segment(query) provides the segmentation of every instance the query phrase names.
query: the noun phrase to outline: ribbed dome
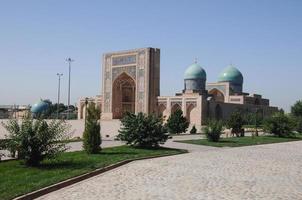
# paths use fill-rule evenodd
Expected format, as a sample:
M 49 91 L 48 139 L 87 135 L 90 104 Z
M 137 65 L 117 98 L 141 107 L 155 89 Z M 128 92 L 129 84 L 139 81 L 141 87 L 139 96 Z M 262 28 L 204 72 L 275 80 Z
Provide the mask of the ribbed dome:
M 32 106 L 31 111 L 33 113 L 41 113 L 48 109 L 49 106 L 48 103 L 44 102 L 46 101 L 41 100 L 40 101 L 36 103 Z
M 243 84 L 243 76 L 241 72 L 236 68 L 232 66 L 231 66 L 227 67 L 227 68 L 223 70 L 223 72 L 219 75 L 218 82 L 230 82 L 236 84 Z
M 199 64 L 195 63 L 191 65 L 190 65 L 185 72 L 184 77 L 184 79 L 202 79 L 206 80 L 206 73 L 205 71 Z

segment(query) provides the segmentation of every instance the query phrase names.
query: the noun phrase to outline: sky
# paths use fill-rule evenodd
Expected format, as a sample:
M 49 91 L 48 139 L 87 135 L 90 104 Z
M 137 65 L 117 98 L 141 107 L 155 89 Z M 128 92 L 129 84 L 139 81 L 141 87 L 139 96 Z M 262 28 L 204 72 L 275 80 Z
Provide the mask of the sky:
M 9 0 L 0 0 L 0 105 L 7 104 L 33 104 L 41 98 L 57 102 L 58 73 L 63 73 L 61 85 L 61 100 L 67 104 L 68 80 L 68 65 L 65 60 L 68 56 L 75 60 L 72 64 L 71 81 L 71 102 L 75 104 L 80 97 L 93 96 L 101 93 L 101 64 L 102 54 L 107 52 L 146 47 L 161 48 L 161 95 L 173 95 L 183 89 L 183 76 L 185 69 L 197 59 L 199 64 L 207 71 L 207 82 L 216 82 L 220 72 L 231 63 L 241 71 L 244 76 L 244 91 L 251 93 L 262 94 L 265 98 L 269 98 L 272 106 L 277 106 L 289 111 L 291 105 L 302 97 L 302 0 L 202 0 L 99 0 L 95 1 L 59 0 L 29 0 L 25 1 Z

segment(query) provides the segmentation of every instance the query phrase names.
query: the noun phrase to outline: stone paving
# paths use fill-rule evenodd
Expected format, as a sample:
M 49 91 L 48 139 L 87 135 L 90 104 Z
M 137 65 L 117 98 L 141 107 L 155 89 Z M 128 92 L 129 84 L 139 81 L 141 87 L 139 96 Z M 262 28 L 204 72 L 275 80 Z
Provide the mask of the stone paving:
M 151 199 L 174 200 L 183 199 L 188 200 L 217 199 L 221 200 L 262 199 L 274 200 L 285 199 L 302 199 L 302 141 L 296 142 L 263 145 L 235 148 L 217 148 L 192 145 L 190 147 L 191 153 L 174 156 L 146 160 L 133 162 L 116 169 L 65 188 L 41 197 L 38 199 L 49 200 L 55 200 L 60 199 L 69 200 L 82 199 L 97 200 L 101 199 L 112 200 L 146 200 Z M 173 143 L 169 141 L 166 146 L 175 147 L 179 147 L 180 143 Z

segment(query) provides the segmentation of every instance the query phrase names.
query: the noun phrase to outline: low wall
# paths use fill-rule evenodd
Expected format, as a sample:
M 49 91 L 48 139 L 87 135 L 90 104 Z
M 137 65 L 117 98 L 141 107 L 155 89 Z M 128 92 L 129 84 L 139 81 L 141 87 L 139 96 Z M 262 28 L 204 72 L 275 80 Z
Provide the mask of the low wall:
M 110 121 L 101 121 L 101 134 L 103 139 L 110 139 L 110 140 L 114 139 L 117 134 L 120 127 L 120 121 L 118 120 L 112 120 Z M 82 138 L 82 136 L 84 129 L 84 120 L 71 120 L 67 121 L 71 126 L 71 130 L 69 131 L 73 133 L 73 138 L 78 137 Z M 5 123 L 9 122 L 8 121 L 8 119 L 1 119 L 0 122 L 0 139 L 4 139 L 5 137 L 8 133 L 6 129 L 2 126 L 2 122 Z

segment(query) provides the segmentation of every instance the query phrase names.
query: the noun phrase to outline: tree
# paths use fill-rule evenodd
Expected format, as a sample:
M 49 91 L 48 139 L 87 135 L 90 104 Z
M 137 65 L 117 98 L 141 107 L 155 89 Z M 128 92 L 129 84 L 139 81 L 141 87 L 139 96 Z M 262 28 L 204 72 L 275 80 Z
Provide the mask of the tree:
M 296 117 L 302 117 L 302 100 L 300 100 L 296 102 L 291 108 L 291 114 Z
M 48 123 L 43 119 L 39 119 L 33 120 L 29 114 L 21 121 L 21 125 L 19 125 L 18 121 L 14 119 L 10 120 L 6 123 L 2 123 L 9 133 L 7 137 L 9 142 L 7 143 L 8 149 L 17 152 L 18 159 L 23 159 L 26 165 L 31 166 L 35 166 L 39 165 L 42 160 L 46 158 L 52 158 L 59 154 L 59 153 L 64 152 L 67 148 L 63 141 L 70 139 L 70 135 L 68 131 L 70 127 L 63 121 L 58 120 L 54 120 Z
M 187 128 L 189 127 L 189 123 L 185 117 L 183 116 L 183 112 L 180 110 L 176 110 L 175 112 L 171 114 L 167 121 L 167 127 L 169 132 L 172 133 L 180 134 L 181 133 L 186 132 Z
M 264 129 L 268 132 L 277 136 L 282 137 L 287 137 L 291 136 L 295 126 L 296 126 L 295 121 L 289 116 L 281 112 L 277 112 L 270 117 L 265 120 L 264 125 Z
M 301 101 L 297 101 L 291 108 L 291 114 L 293 118 L 296 123 L 295 131 L 296 130 L 298 132 L 302 133 L 302 101 L 300 100 Z
M 196 134 L 197 132 L 197 130 L 194 124 L 191 130 L 190 129 L 190 134 Z
M 83 147 L 85 151 L 89 154 L 93 154 L 98 153 L 101 149 L 100 145 L 101 145 L 100 125 L 100 110 L 92 101 L 87 107 L 87 115 L 85 121 L 85 129 L 83 135 Z
M 207 124 L 207 126 L 203 128 L 203 130 L 208 140 L 208 141 L 213 142 L 218 142 L 220 139 L 221 133 L 222 135 L 223 123 L 220 121 L 214 120 L 210 120 Z
M 249 123 L 248 124 L 248 125 L 252 125 L 255 129 L 255 136 L 259 136 L 258 130 L 261 126 L 263 122 L 263 113 L 262 115 L 263 110 L 261 109 L 257 109 L 256 112 L 250 112 L 246 114 L 245 122 Z
M 243 116 L 240 111 L 234 111 L 231 115 L 228 121 L 227 120 L 227 124 L 228 128 L 232 128 L 232 133 L 234 133 L 237 137 L 244 136 L 244 129 L 242 128 L 245 122 L 244 118 L 243 117 Z
M 129 145 L 137 146 L 146 148 L 150 148 L 157 147 L 161 144 L 164 144 L 168 138 L 168 134 L 165 133 L 163 125 L 163 118 L 152 115 L 146 115 L 141 112 L 137 114 L 127 112 L 121 120 L 122 125 L 119 131 L 119 135 L 116 137 L 119 139 L 126 142 Z

